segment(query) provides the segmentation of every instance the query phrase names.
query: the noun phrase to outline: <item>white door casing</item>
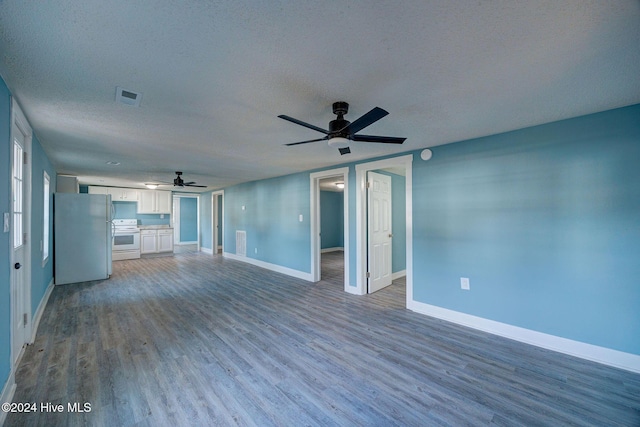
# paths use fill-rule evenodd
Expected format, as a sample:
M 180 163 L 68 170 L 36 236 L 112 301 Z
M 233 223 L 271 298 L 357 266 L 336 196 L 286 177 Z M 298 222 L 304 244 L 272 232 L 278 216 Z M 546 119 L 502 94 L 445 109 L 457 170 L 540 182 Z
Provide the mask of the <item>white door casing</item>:
M 11 165 L 12 169 L 11 186 L 12 199 L 11 206 L 11 251 L 11 333 L 11 359 L 12 367 L 16 367 L 24 345 L 29 342 L 31 335 L 30 278 L 30 205 L 31 181 L 30 154 L 32 131 L 25 117 L 17 103 L 13 99 L 12 108 L 11 139 L 12 143 L 11 156 Z
M 392 281 L 392 228 L 391 217 L 392 213 L 391 200 L 391 177 L 373 172 L 368 172 L 368 179 L 368 270 L 369 274 L 368 281 L 368 293 L 372 293 L 390 285 Z
M 349 230 L 349 168 L 345 167 L 325 171 L 310 173 L 310 198 L 311 234 L 310 238 L 311 246 L 311 281 L 316 282 L 320 280 L 321 276 L 321 247 L 320 234 L 321 230 L 320 221 L 320 179 L 341 176 L 345 185 L 343 190 L 344 206 L 344 222 L 343 226 L 344 242 L 344 288 L 345 292 L 354 293 L 355 287 L 349 285 L 350 267 Z
M 358 295 L 363 295 L 367 293 L 367 282 L 366 278 L 367 264 L 367 193 L 366 184 L 368 171 L 372 171 L 389 168 L 402 168 L 405 172 L 405 204 L 406 214 L 405 218 L 406 224 L 405 232 L 406 244 L 406 300 L 407 308 L 413 300 L 413 260 L 412 191 L 412 167 L 413 155 L 409 154 L 355 165 L 355 238 L 355 274 L 356 286 L 351 288 L 351 293 Z

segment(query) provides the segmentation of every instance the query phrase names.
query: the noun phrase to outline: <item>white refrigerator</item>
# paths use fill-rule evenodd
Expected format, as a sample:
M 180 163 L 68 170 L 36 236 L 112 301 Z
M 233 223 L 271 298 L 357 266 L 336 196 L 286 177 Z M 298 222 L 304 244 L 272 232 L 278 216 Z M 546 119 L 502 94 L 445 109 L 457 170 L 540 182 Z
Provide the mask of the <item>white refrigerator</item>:
M 111 195 L 76 193 L 54 193 L 54 276 L 56 285 L 96 280 L 108 279 L 112 271 L 112 208 Z

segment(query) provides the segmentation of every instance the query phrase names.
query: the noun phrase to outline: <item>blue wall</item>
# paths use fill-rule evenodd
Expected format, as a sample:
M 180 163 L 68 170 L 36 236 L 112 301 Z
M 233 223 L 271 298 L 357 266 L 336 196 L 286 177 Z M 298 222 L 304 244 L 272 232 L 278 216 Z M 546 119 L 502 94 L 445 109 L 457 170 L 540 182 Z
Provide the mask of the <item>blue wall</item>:
M 413 254 L 414 300 L 440 307 L 565 338 L 640 355 L 640 295 L 638 255 L 640 251 L 640 169 L 636 166 L 640 155 L 640 105 L 629 107 L 492 136 L 433 148 L 433 158 L 427 162 L 420 161 L 419 151 L 413 152 Z M 225 190 L 225 250 L 235 254 L 235 230 L 247 230 L 247 256 L 303 272 L 310 272 L 309 235 L 309 172 L 239 185 Z M 349 163 L 350 245 L 350 285 L 356 284 L 355 229 L 355 166 Z M 460 277 L 470 277 L 471 291 L 460 290 Z M 394 272 L 407 259 L 394 262 Z M 303 223 L 296 221 L 300 213 L 305 214 Z
M 31 234 L 32 238 L 31 253 L 31 305 L 32 315 L 34 315 L 46 291 L 47 287 L 53 278 L 53 196 L 56 186 L 56 173 L 35 134 L 32 139 L 32 198 L 31 203 L 32 211 Z M 43 252 L 40 248 L 40 243 L 43 239 L 44 221 L 44 174 L 45 170 L 49 176 L 50 182 L 49 228 L 49 257 L 43 266 Z
M 334 248 L 344 248 L 344 192 L 320 191 L 320 212 L 321 234 L 321 249 Z
M 10 259 L 9 248 L 10 244 L 9 233 L 4 232 L 0 234 L 0 391 L 3 389 L 11 370 L 11 360 L 10 301 Z M 10 212 L 10 204 L 11 196 L 10 187 L 11 177 L 10 158 L 11 154 L 10 133 L 11 116 L 10 111 L 11 100 L 9 91 L 3 80 L 0 78 L 0 213 Z
M 180 207 L 180 242 L 196 242 L 198 237 L 197 220 L 198 220 L 197 211 L 198 207 L 196 198 L 188 197 L 179 197 Z
M 255 182 L 246 183 L 225 189 L 224 247 L 226 252 L 236 254 L 236 243 L 235 238 L 237 230 L 245 230 L 247 235 L 247 257 L 308 273 L 310 273 L 310 225 L 309 221 L 310 201 L 309 173 L 297 174 Z M 303 214 L 303 221 L 299 223 L 299 214 Z
M 414 300 L 566 338 L 640 355 L 640 215 L 640 106 L 625 108 L 479 139 L 434 148 L 431 161 L 414 161 L 413 178 Z M 460 290 L 460 277 L 470 277 L 471 291 Z

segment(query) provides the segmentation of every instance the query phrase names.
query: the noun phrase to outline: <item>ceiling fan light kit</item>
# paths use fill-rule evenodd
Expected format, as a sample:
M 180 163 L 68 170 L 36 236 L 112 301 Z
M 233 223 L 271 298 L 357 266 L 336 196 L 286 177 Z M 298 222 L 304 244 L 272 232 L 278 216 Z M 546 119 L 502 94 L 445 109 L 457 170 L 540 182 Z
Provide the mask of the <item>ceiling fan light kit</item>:
M 351 152 L 349 146 L 350 141 L 392 144 L 402 144 L 407 138 L 366 135 L 358 135 L 357 132 L 374 123 L 390 113 L 377 106 L 351 123 L 343 118 L 348 111 L 349 104 L 345 102 L 335 102 L 333 105 L 333 113 L 337 115 L 337 118 L 329 122 L 329 130 L 324 129 L 285 115 L 279 115 L 278 117 L 299 125 L 325 134 L 326 136 L 322 138 L 285 144 L 287 146 L 297 145 L 326 140 L 329 146 L 338 149 L 341 155 L 347 154 Z

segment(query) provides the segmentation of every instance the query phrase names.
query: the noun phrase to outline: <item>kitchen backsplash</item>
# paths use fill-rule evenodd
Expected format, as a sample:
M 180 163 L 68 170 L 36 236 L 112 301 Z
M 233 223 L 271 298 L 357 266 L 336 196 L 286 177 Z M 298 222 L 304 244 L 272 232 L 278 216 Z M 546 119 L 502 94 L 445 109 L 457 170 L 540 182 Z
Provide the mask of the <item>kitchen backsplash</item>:
M 137 202 L 123 202 L 115 201 L 112 202 L 115 209 L 114 219 L 132 219 L 134 218 L 138 220 L 138 225 L 170 225 L 170 215 L 164 214 L 162 219 L 160 214 L 137 214 Z

